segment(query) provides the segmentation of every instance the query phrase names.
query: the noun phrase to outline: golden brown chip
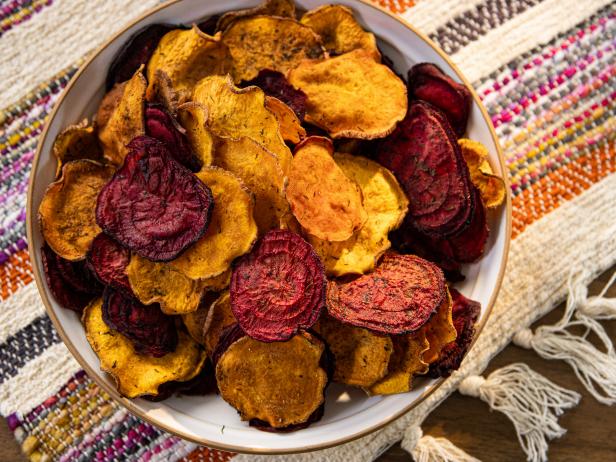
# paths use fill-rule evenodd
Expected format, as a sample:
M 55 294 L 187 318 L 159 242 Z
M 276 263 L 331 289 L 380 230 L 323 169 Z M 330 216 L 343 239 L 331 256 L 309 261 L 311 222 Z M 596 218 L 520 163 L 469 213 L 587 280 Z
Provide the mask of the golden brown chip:
M 224 14 L 218 19 L 216 27 L 217 31 L 224 31 L 235 19 L 252 16 L 261 15 L 295 18 L 295 5 L 293 0 L 265 0 L 263 3 L 253 8 L 230 11 Z
M 137 255 L 133 254 L 126 271 L 132 291 L 143 304 L 159 303 L 162 311 L 166 314 L 172 315 L 188 313 L 197 310 L 205 288 L 202 281 L 190 279 L 181 272 L 175 269 L 168 263 L 153 262 Z
M 296 144 L 306 137 L 306 130 L 301 125 L 301 123 L 294 111 L 284 103 L 275 97 L 265 96 L 265 107 L 273 113 L 279 123 L 281 136 L 282 136 L 284 140 Z
M 369 387 L 386 375 L 393 350 L 393 345 L 390 337 L 375 334 L 366 329 L 345 324 L 329 316 L 322 316 L 317 327 L 317 331 L 323 338 L 334 356 L 334 381 L 354 386 Z
M 104 156 L 111 162 L 116 165 L 121 165 L 128 152 L 127 144 L 135 137 L 145 134 L 144 108 L 145 94 L 147 83 L 142 73 L 142 66 L 126 84 L 120 100 L 107 122 L 100 128 L 98 133 L 99 139 L 103 147 Z
M 377 47 L 376 40 L 374 34 L 365 31 L 355 18 L 351 9 L 345 6 L 339 5 L 323 5 L 304 14 L 300 21 L 315 31 L 321 38 L 325 49 L 332 54 L 337 55 L 343 54 L 358 49 L 363 49 L 369 52 L 377 62 L 380 62 L 381 57 Z
M 169 113 L 175 115 L 179 106 L 184 103 L 185 103 L 191 92 L 184 92 L 180 93 L 174 89 L 171 80 L 165 71 L 161 69 L 157 69 L 151 78 L 153 79 L 149 82 L 148 95 L 150 101 L 161 104 Z
M 219 275 L 209 278 L 201 280 L 204 285 L 208 290 L 218 292 L 226 289 L 229 285 L 232 272 L 230 268 L 224 272 Z
M 234 20 L 223 33 L 223 42 L 227 45 L 233 61 L 232 75 L 236 82 L 254 79 L 262 69 L 271 69 L 285 74 L 306 59 L 320 59 L 325 56 L 319 36 L 308 27 L 299 23 L 296 19 L 268 16 L 254 16 Z
M 412 389 L 412 380 L 415 375 L 424 374 L 428 371 L 428 364 L 423 361 L 423 354 L 429 347 L 425 334 L 423 329 L 411 334 L 392 336 L 393 345 L 394 351 L 390 360 L 387 375 L 370 387 L 365 389 L 369 395 L 374 395 L 393 394 L 407 392 Z
M 208 118 L 208 112 L 205 106 L 194 102 L 190 102 L 182 105 L 178 108 L 178 118 L 180 123 L 185 130 L 194 153 L 201 160 L 203 168 L 212 165 L 214 153 L 214 137 L 207 124 Z
M 265 234 L 268 230 L 279 227 L 291 210 L 285 197 L 286 178 L 275 155 L 248 137 L 243 137 L 237 140 L 228 138 L 220 138 L 215 151 L 214 164 L 238 176 L 255 195 L 255 208 L 254 215 L 259 231 L 259 235 Z
M 190 336 L 198 343 L 203 346 L 205 345 L 205 326 L 211 304 L 217 300 L 217 296 L 216 292 L 206 292 L 203 296 L 197 310 L 182 315 L 182 320 Z
M 216 366 L 216 377 L 221 396 L 239 412 L 242 420 L 259 419 L 276 428 L 280 428 L 305 422 L 317 410 L 324 400 L 324 389 L 328 381 L 326 371 L 319 366 L 324 349 L 323 343 L 308 333 L 299 334 L 284 342 L 260 342 L 246 336 L 233 343 L 221 356 Z
M 368 215 L 362 204 L 362 195 L 360 187 L 343 172 L 333 159 L 333 145 L 329 139 L 321 137 L 309 137 L 297 146 L 291 165 L 286 195 L 294 215 L 306 232 L 320 239 L 331 241 L 343 241 L 350 238 L 366 221 Z
M 150 83 L 147 94 L 149 100 L 153 100 L 155 96 L 154 82 L 156 73 L 160 70 L 164 71 L 170 80 L 173 88 L 178 94 L 180 100 L 188 98 L 195 84 L 204 77 L 212 75 L 223 75 L 229 71 L 231 63 L 228 48 L 221 40 L 221 34 L 210 36 L 202 32 L 196 25 L 188 30 L 176 29 L 169 32 L 163 36 L 149 61 L 147 68 L 147 76 Z
M 121 334 L 107 327 L 102 318 L 102 300 L 99 298 L 90 303 L 84 310 L 83 317 L 87 340 L 99 358 L 101 370 L 113 376 L 118 390 L 121 395 L 130 398 L 146 395 L 156 395 L 161 384 L 171 381 L 186 381 L 191 379 L 199 373 L 207 357 L 204 350 L 187 334 L 181 331 L 177 332 L 179 340 L 175 351 L 159 358 L 136 353 L 131 342 Z
M 84 259 L 90 247 L 93 240 L 101 231 L 96 222 L 95 213 L 97 198 L 100 191 L 111 178 L 114 172 L 114 168 L 89 160 L 75 160 L 63 165 L 61 178 L 48 186 L 39 207 L 39 216 L 41 231 L 45 240 L 55 253 L 68 260 L 74 261 Z
M 505 184 L 502 178 L 494 174 L 488 160 L 489 152 L 487 148 L 479 142 L 468 139 L 459 139 L 458 142 L 461 148 L 462 153 L 468 167 L 473 184 L 479 189 L 483 201 L 488 208 L 493 208 L 499 206 L 503 201 L 506 195 Z
M 338 276 L 349 274 L 362 274 L 373 269 L 378 259 L 391 245 L 388 236 L 389 232 L 395 229 L 402 223 L 408 207 L 408 201 L 404 192 L 391 172 L 377 163 L 364 157 L 348 154 L 336 153 L 333 158 L 344 174 L 360 186 L 363 197 L 363 204 L 368 217 L 361 229 L 357 231 L 347 240 L 340 242 L 330 242 L 310 236 L 309 240 L 320 257 L 329 275 Z
M 118 83 L 113 86 L 111 90 L 104 95 L 99 105 L 95 119 L 98 131 L 101 131 L 107 124 L 111 116 L 112 115 L 122 99 L 125 88 L 129 81 L 123 81 L 125 82 Z
M 371 54 L 364 50 L 355 50 L 346 54 L 322 61 L 316 60 L 304 61 L 288 74 L 289 83 L 307 93 L 307 108 L 306 121 L 326 130 L 332 138 L 349 138 L 370 139 L 381 138 L 391 133 L 398 122 L 405 117 L 407 110 L 407 92 L 405 84 L 386 66 L 375 62 Z
M 190 247 L 176 259 L 170 262 L 173 267 L 192 279 L 209 279 L 227 271 L 234 259 L 250 251 L 257 236 L 257 226 L 253 216 L 254 206 L 254 198 L 252 194 L 235 175 L 219 168 L 209 167 L 202 170 L 195 175 L 211 189 L 215 204 L 207 230 L 203 237 Z
M 208 111 L 208 124 L 214 135 L 238 139 L 245 136 L 264 146 L 268 150 L 276 155 L 283 171 L 287 172 L 292 158 L 292 154 L 282 138 L 276 118 L 265 106 L 265 94 L 260 88 L 253 86 L 242 89 L 235 87 L 230 77 L 214 76 L 201 80 L 194 89 L 193 99 L 204 105 Z
M 225 327 L 229 326 L 237 322 L 237 321 L 231 310 L 229 291 L 224 291 L 219 297 L 210 307 L 204 325 L 204 345 L 207 352 L 211 358 L 217 345 L 221 334 Z
M 84 159 L 94 160 L 99 162 L 103 161 L 103 155 L 102 150 L 99 144 L 95 129 L 92 125 L 88 125 L 87 118 L 80 123 L 75 125 L 71 125 L 64 129 L 56 138 L 51 151 L 57 160 L 57 167 L 56 176 L 59 176 L 63 165 L 73 160 Z
M 455 327 L 452 320 L 452 299 L 448 290 L 447 292 L 447 298 L 428 322 L 421 328 L 425 333 L 429 345 L 429 349 L 423 353 L 423 361 L 429 365 L 439 359 L 441 352 L 446 345 L 456 340 L 457 334 Z

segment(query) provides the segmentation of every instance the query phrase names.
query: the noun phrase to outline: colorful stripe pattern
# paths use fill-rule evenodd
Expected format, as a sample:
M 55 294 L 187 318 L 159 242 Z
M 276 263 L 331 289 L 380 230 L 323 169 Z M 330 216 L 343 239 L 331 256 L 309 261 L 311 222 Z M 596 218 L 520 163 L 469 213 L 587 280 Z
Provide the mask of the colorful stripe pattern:
M 615 140 L 616 136 L 615 87 L 616 6 L 610 5 L 580 22 L 577 26 L 519 56 L 513 56 L 507 64 L 474 83 L 490 114 L 504 150 L 512 187 L 514 235 L 521 233 L 527 226 L 616 170 Z M 8 415 L 9 426 L 30 460 L 144 460 L 227 461 L 232 454 L 194 446 L 140 421 L 116 404 L 83 373 L 79 371 L 57 392 L 28 412 Z M 4 299 L 33 280 L 25 242 L 25 199 L 30 166 L 43 124 L 59 94 L 79 66 L 79 62 L 23 97 L 20 102 L 0 112 L 0 297 Z M 452 54 L 538 4 L 542 0 L 485 0 L 473 2 L 473 6 L 436 28 L 430 37 Z M 61 341 L 46 315 L 36 315 L 29 324 L 0 339 L 0 386 L 15 376 L 24 365 Z M 0 2 L 0 34 L 26 20 L 28 16 L 51 4 L 51 0 L 10 0 Z M 404 12 L 413 2 L 405 0 L 377 0 L 396 13 Z

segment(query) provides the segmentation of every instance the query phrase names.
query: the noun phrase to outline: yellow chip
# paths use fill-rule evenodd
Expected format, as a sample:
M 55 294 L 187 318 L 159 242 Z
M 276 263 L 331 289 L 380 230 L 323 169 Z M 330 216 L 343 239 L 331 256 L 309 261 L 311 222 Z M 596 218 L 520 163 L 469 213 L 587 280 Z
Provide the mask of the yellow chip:
M 389 232 L 395 229 L 402 223 L 408 207 L 408 201 L 404 192 L 391 172 L 377 163 L 364 157 L 340 153 L 336 153 L 333 158 L 344 174 L 360 186 L 363 196 L 363 204 L 368 217 L 361 229 L 357 231 L 347 240 L 340 242 L 330 242 L 310 236 L 309 240 L 320 257 L 329 275 L 340 276 L 347 274 L 362 274 L 372 270 L 380 256 L 391 246 L 388 236 Z
M 100 191 L 112 177 L 114 170 L 111 166 L 106 166 L 90 160 L 75 160 L 65 164 L 60 178 L 49 185 L 43 197 L 39 207 L 39 217 L 42 235 L 54 252 L 67 260 L 75 261 L 84 259 L 90 247 L 93 240 L 101 231 L 96 222 L 95 213 L 97 198 Z
M 224 290 L 229 286 L 232 272 L 230 268 L 224 272 L 219 275 L 209 278 L 201 280 L 206 289 L 210 291 L 218 292 Z
M 71 125 L 64 129 L 56 138 L 51 151 L 57 160 L 57 167 L 56 176 L 59 176 L 63 165 L 73 160 L 84 159 L 88 159 L 101 162 L 103 158 L 102 150 L 99 144 L 95 129 L 92 125 L 88 125 L 87 118 L 80 123 L 75 125 Z
M 486 207 L 491 208 L 499 206 L 504 200 L 506 194 L 504 180 L 498 176 L 493 174 L 493 171 L 488 161 L 489 152 L 487 148 L 479 142 L 468 139 L 459 139 L 458 142 L 461 148 L 462 154 L 467 164 L 473 184 L 478 188 Z
M 265 107 L 265 94 L 260 88 L 253 86 L 242 89 L 235 87 L 230 77 L 215 76 L 204 79 L 198 83 L 194 90 L 193 100 L 202 104 L 208 109 L 208 124 L 214 135 L 238 139 L 242 137 L 250 138 L 276 155 L 284 172 L 288 171 L 292 156 L 281 135 L 276 117 Z
M 205 106 L 194 102 L 189 102 L 178 107 L 178 119 L 180 123 L 185 130 L 194 153 L 201 160 L 203 168 L 212 165 L 214 153 L 214 137 L 207 124 L 208 118 L 208 112 Z
M 289 206 L 285 196 L 286 179 L 275 155 L 249 138 L 243 137 L 237 140 L 228 138 L 219 138 L 213 164 L 237 175 L 255 195 L 255 206 L 254 215 L 259 231 L 259 235 L 265 234 L 268 230 L 280 227 L 285 218 L 290 212 Z
M 423 353 L 423 361 L 428 364 L 431 364 L 439 359 L 441 352 L 446 345 L 456 340 L 457 334 L 455 327 L 452 320 L 452 299 L 448 290 L 447 292 L 447 298 L 428 322 L 421 328 L 425 333 L 429 345 L 429 349 Z
M 211 189 L 215 205 L 211 217 L 206 233 L 176 259 L 170 262 L 173 267 L 192 279 L 209 279 L 227 271 L 234 259 L 250 251 L 257 237 L 257 226 L 253 216 L 254 206 L 254 198 L 252 194 L 235 175 L 219 168 L 209 167 L 202 170 L 195 175 Z
M 224 328 L 236 323 L 237 321 L 231 310 L 229 291 L 224 291 L 216 301 L 212 303 L 208 311 L 204 326 L 204 346 L 211 359 L 220 337 Z
M 102 319 L 102 300 L 99 298 L 90 303 L 84 310 L 83 317 L 87 340 L 99 358 L 101 370 L 113 376 L 119 393 L 128 398 L 133 398 L 145 395 L 157 395 L 160 385 L 172 381 L 178 381 L 183 382 L 191 379 L 199 373 L 207 357 L 204 350 L 187 334 L 181 331 L 178 332 L 178 344 L 175 351 L 158 358 L 137 353 L 128 339 L 116 331 L 109 328 Z
M 325 49 L 332 54 L 337 55 L 343 54 L 358 49 L 363 49 L 369 52 L 377 62 L 380 62 L 381 56 L 378 50 L 374 34 L 365 31 L 355 18 L 351 9 L 341 5 L 323 5 L 304 14 L 300 21 L 315 31 L 321 38 Z
M 116 165 L 121 165 L 128 152 L 127 144 L 135 137 L 145 134 L 145 111 L 144 106 L 147 83 L 142 73 L 142 66 L 126 84 L 122 93 L 122 97 L 105 125 L 100 128 L 98 133 L 99 139 L 103 147 L 104 156 L 112 163 Z
M 293 0 L 265 0 L 263 3 L 253 8 L 230 11 L 222 15 L 217 21 L 216 28 L 219 31 L 224 31 L 235 19 L 252 16 L 261 15 L 295 18 L 295 5 Z
M 392 336 L 393 345 L 394 351 L 390 360 L 387 375 L 382 379 L 370 387 L 365 389 L 369 395 L 375 395 L 392 394 L 408 392 L 412 389 L 412 380 L 415 375 L 424 374 L 428 371 L 428 365 L 423 360 L 423 353 L 430 347 L 423 330 L 419 331 L 411 334 Z
M 301 125 L 301 123 L 294 111 L 284 103 L 275 97 L 265 96 L 265 107 L 275 115 L 280 127 L 280 133 L 284 140 L 296 144 L 306 137 L 306 130 Z
M 333 146 L 330 139 L 312 136 L 306 139 L 297 146 L 290 169 L 286 196 L 294 215 L 306 232 L 320 239 L 330 241 L 343 241 L 348 239 L 363 225 L 367 218 L 367 214 L 362 204 L 362 193 L 357 183 L 348 177 L 332 158 Z
M 405 117 L 407 110 L 407 92 L 405 84 L 387 66 L 377 63 L 369 52 L 360 49 L 323 61 L 316 60 L 304 61 L 288 74 L 289 83 L 307 93 L 307 108 L 306 121 L 326 130 L 332 138 L 347 138 L 372 139 L 385 137 L 393 131 L 397 123 Z
M 233 61 L 232 75 L 236 82 L 254 79 L 262 69 L 271 69 L 285 74 L 306 59 L 321 59 L 325 56 L 319 36 L 310 28 L 300 23 L 294 19 L 269 16 L 254 16 L 233 21 L 223 33 L 223 42 L 227 45 Z
M 205 288 L 201 281 L 190 279 L 181 272 L 175 269 L 168 263 L 153 262 L 137 255 L 133 254 L 126 271 L 132 291 L 142 304 L 148 305 L 154 303 L 159 303 L 162 311 L 166 314 L 172 315 L 188 313 L 197 310 Z

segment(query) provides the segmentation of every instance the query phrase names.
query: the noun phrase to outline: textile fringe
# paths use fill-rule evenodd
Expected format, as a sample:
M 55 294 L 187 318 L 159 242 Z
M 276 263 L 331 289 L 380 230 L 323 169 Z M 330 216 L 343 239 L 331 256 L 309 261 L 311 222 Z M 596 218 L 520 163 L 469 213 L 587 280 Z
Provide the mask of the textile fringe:
M 578 393 L 561 387 L 531 369 L 524 363 L 515 363 L 496 370 L 486 378 L 479 376 L 469 376 L 460 383 L 459 390 L 462 394 L 479 398 L 489 405 L 491 409 L 499 411 L 506 415 L 513 423 L 520 443 L 530 462 L 547 461 L 548 441 L 564 435 L 566 430 L 559 425 L 557 417 L 566 409 L 577 405 L 581 397 Z
M 415 462 L 482 462 L 478 459 L 471 456 L 456 446 L 448 440 L 440 437 L 436 438 L 428 435 L 424 435 L 419 426 L 410 426 L 406 431 L 400 446 L 411 454 Z

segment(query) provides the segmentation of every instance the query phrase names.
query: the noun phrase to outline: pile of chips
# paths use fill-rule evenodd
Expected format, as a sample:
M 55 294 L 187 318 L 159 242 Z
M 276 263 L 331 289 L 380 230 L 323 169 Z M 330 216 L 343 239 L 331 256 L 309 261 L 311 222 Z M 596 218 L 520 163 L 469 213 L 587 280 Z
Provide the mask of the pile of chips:
M 191 27 L 152 24 L 132 37 L 115 59 L 107 78 L 108 89 L 93 120 L 68 127 L 56 138 L 52 151 L 58 162 L 57 179 L 48 188 L 38 211 L 43 238 L 42 259 L 49 289 L 59 304 L 80 314 L 90 344 L 123 396 L 162 400 L 176 393 L 218 393 L 251 425 L 267 431 L 300 430 L 323 416 L 326 386 L 333 381 L 361 388 L 370 395 L 408 392 L 419 375 L 446 376 L 458 367 L 472 340 L 480 306 L 449 286 L 461 276 L 462 265 L 482 257 L 488 236 L 487 216 L 505 198 L 504 182 L 491 171 L 485 146 L 464 137 L 472 99 L 469 90 L 429 63 L 415 65 L 408 73 L 408 84 L 393 71 L 379 51 L 374 35 L 363 28 L 348 7 L 328 5 L 300 15 L 291 0 L 269 0 L 254 9 L 229 12 Z

